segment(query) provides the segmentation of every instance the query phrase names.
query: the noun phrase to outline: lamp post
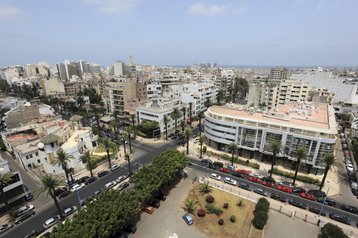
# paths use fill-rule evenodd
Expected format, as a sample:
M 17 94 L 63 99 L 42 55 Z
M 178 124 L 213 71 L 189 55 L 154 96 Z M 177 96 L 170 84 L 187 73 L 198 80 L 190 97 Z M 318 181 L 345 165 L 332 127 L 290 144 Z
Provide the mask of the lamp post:
M 82 203 L 83 203 L 80 197 L 79 190 L 76 190 L 77 197 L 79 202 L 79 206 L 82 207 Z
M 326 198 L 325 196 L 323 201 L 322 204 L 320 211 L 318 215 L 319 218 L 323 210 L 323 207 L 325 204 L 326 199 L 328 195 L 330 187 L 329 185 L 329 181 L 327 181 L 328 187 L 327 192 L 326 196 L 327 194 Z

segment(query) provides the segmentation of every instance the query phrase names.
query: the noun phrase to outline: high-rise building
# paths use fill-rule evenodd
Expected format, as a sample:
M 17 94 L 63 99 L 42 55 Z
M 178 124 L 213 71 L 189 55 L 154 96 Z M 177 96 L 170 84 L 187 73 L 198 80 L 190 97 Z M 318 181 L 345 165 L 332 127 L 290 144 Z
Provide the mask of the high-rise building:
M 116 77 L 120 77 L 124 75 L 124 69 L 125 65 L 124 62 L 120 61 L 116 61 L 113 65 L 113 76 Z
M 269 78 L 270 81 L 281 81 L 282 79 L 286 79 L 287 77 L 287 68 L 279 67 L 274 67 L 276 68 L 271 68 Z

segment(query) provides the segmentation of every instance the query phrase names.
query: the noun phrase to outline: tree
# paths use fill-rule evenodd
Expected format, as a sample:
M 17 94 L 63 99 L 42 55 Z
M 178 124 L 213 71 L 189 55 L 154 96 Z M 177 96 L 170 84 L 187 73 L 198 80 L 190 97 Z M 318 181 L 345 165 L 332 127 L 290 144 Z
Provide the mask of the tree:
M 189 102 L 189 122 L 190 128 L 192 125 L 192 107 L 193 103 L 191 102 Z
M 111 165 L 110 150 L 111 146 L 110 142 L 108 138 L 105 138 L 103 141 L 104 146 L 106 151 L 108 163 L 109 164 L 109 168 L 113 167 Z
M 220 89 L 217 94 L 217 99 L 216 97 L 217 101 L 217 103 L 219 106 L 221 102 L 224 98 L 224 93 L 222 89 Z
M 132 147 L 131 140 L 132 142 L 131 137 L 131 132 L 134 130 L 130 127 L 126 127 L 125 130 L 129 146 L 129 153 L 132 154 Z
M 79 106 L 79 108 L 82 108 L 85 103 L 83 97 L 82 96 L 78 96 L 76 101 Z
M 187 213 L 193 213 L 195 211 L 197 203 L 198 202 L 192 199 L 188 199 L 184 201 L 186 202 L 184 203 L 187 211 L 189 212 Z
M 181 110 L 182 110 L 183 118 L 184 123 L 186 120 L 186 107 L 183 106 Z
M 174 120 L 175 124 L 175 135 L 177 135 L 177 124 L 178 120 L 181 116 L 181 113 L 179 109 L 178 108 L 174 108 L 172 112 L 171 113 L 171 118 Z
M 166 115 L 164 115 L 163 120 L 165 127 L 166 140 L 168 140 L 168 123 L 170 122 L 170 118 Z
M 274 167 L 276 161 L 277 155 L 281 150 L 282 146 L 280 141 L 276 140 L 274 141 L 270 144 L 270 149 L 271 151 L 273 156 L 272 157 L 271 167 L 270 174 L 270 178 L 272 178 L 272 175 Z
M 92 171 L 95 167 L 95 162 L 91 157 L 90 151 L 88 150 L 81 156 L 80 157 L 80 161 L 81 159 L 82 163 L 86 164 L 86 167 L 90 172 L 91 177 L 93 177 L 93 171 Z
M 97 126 L 98 132 L 99 137 L 101 135 L 100 130 L 100 124 L 99 123 L 100 115 L 96 113 L 95 116 Z
M 295 185 L 295 183 L 297 176 L 300 164 L 302 160 L 306 160 L 307 156 L 307 152 L 305 148 L 304 147 L 300 147 L 295 151 L 294 155 L 296 158 L 297 159 L 296 163 L 296 167 L 294 176 L 293 180 L 292 185 Z
M 183 121 L 181 121 L 180 124 L 182 131 L 183 134 L 185 130 L 185 122 Z
M 54 176 L 50 174 L 47 174 L 41 178 L 43 189 L 40 193 L 41 194 L 50 195 L 53 200 L 59 214 L 61 218 L 63 218 L 62 211 L 57 200 L 57 198 L 55 194 L 55 190 L 59 188 L 64 184 L 62 179 L 58 177 L 54 177 Z
M 326 223 L 321 229 L 321 235 L 320 233 L 318 237 L 321 238 L 348 238 L 348 236 L 343 232 L 342 228 L 341 228 L 336 225 L 330 223 Z
M 237 144 L 235 143 L 231 143 L 228 148 L 228 150 L 231 154 L 232 155 L 231 160 L 232 166 L 234 162 L 234 157 L 236 152 L 238 148 Z
M 57 157 L 54 161 L 54 164 L 61 166 L 65 173 L 66 178 L 68 187 L 69 189 L 71 188 L 68 171 L 67 164 L 69 162 L 74 158 L 73 156 L 68 154 L 61 148 L 57 151 Z
M 319 189 L 321 191 L 323 187 L 328 173 L 331 168 L 334 167 L 335 163 L 335 158 L 333 154 L 331 153 L 327 153 L 329 154 L 325 154 L 324 162 L 325 164 L 325 168 L 324 175 L 321 182 Z
M 136 131 L 135 118 L 136 118 L 135 114 L 131 114 L 130 117 L 131 115 L 131 119 L 133 130 L 134 138 L 136 138 Z
M 202 185 L 201 183 L 200 191 L 203 193 L 210 193 L 212 191 L 212 187 L 210 185 L 208 181 L 205 181 Z
M 199 132 L 199 136 L 201 136 L 202 124 L 202 120 L 204 117 L 204 112 L 202 111 L 198 113 L 198 122 Z
M 125 154 L 125 160 L 129 161 L 128 162 L 128 166 L 129 176 L 133 175 L 132 174 L 131 165 L 131 159 L 129 154 Z
M 203 157 L 203 145 L 205 142 L 205 135 L 204 137 L 203 135 L 199 137 L 200 152 L 200 159 L 204 158 Z
M 74 172 L 75 172 L 73 167 L 67 169 L 69 175 L 71 179 L 72 184 L 74 180 L 73 178 Z
M 161 128 L 159 128 L 159 123 L 157 121 L 143 120 L 142 121 L 139 128 L 141 132 L 145 134 L 147 137 L 152 138 L 154 134 L 154 131 L 156 131 Z
M 191 133 L 191 132 L 190 128 L 186 128 L 184 132 L 184 135 L 186 139 L 187 148 L 186 149 L 186 153 L 188 156 L 189 152 L 189 140 Z
M 208 108 L 212 105 L 211 104 L 210 98 L 206 98 L 206 102 L 205 100 L 204 105 L 207 109 Z
M 5 207 L 7 211 L 8 209 L 8 201 L 6 195 L 6 193 L 4 191 L 4 187 L 6 187 L 11 180 L 13 175 L 10 173 L 1 173 L 0 176 L 0 194 L 5 204 Z

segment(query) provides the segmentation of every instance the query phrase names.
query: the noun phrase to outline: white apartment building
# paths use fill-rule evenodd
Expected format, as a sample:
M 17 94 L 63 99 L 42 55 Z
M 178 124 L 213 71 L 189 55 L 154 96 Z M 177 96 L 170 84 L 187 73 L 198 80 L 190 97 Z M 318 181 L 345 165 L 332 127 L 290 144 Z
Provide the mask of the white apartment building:
M 285 104 L 292 101 L 294 102 L 303 101 L 307 101 L 308 99 L 310 87 L 309 84 L 303 81 L 289 80 L 284 80 L 280 82 L 279 87 L 277 100 L 277 104 Z
M 336 124 L 333 107 L 327 104 L 320 103 L 290 102 L 284 105 L 279 105 L 276 110 L 271 110 L 265 113 L 248 109 L 240 105 L 212 106 L 205 113 L 205 135 L 208 139 L 209 145 L 221 150 L 227 150 L 229 144 L 234 143 L 238 145 L 240 155 L 244 154 L 252 157 L 259 157 L 261 153 L 266 154 L 270 154 L 270 145 L 272 141 L 277 140 L 281 142 L 283 150 L 280 156 L 285 157 L 290 161 L 295 161 L 293 153 L 298 147 L 302 147 L 306 148 L 308 155 L 307 160 L 302 162 L 302 166 L 306 166 L 308 172 L 311 168 L 316 169 L 315 173 L 323 172 L 324 168 L 323 160 L 326 153 L 333 153 L 337 134 Z
M 252 107 L 258 107 L 263 109 L 264 110 L 273 108 L 276 106 L 277 94 L 278 88 L 276 84 L 268 83 L 259 83 L 255 84 L 249 84 L 248 103 L 246 104 Z
M 192 102 L 192 114 L 193 116 L 198 115 L 199 112 L 206 110 L 205 103 L 209 99 L 211 103 L 215 103 L 216 101 L 217 90 L 214 84 L 204 84 L 192 83 L 190 84 L 182 84 L 181 102 L 187 105 L 191 104 Z
M 152 100 L 153 98 L 157 98 L 162 96 L 162 86 L 160 82 L 158 81 L 151 81 L 150 83 L 149 81 L 146 87 L 147 93 L 147 98 L 148 100 Z

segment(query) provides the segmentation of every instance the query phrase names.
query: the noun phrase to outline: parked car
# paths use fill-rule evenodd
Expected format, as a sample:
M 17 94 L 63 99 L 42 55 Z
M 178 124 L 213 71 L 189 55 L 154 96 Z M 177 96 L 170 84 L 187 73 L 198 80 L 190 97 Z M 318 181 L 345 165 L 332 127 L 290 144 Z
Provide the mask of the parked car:
M 160 206 L 160 201 L 156 199 L 153 199 L 149 201 L 148 204 L 153 207 L 155 208 L 159 208 Z
M 278 185 L 287 186 L 293 188 L 292 184 L 291 183 L 291 182 L 286 181 L 282 181 L 278 183 L 280 184 Z
M 262 183 L 262 185 L 273 188 L 275 184 L 276 183 L 272 183 L 274 182 L 264 180 Z
M 318 190 L 309 190 L 308 193 L 314 195 L 316 197 L 326 197 L 327 196 L 325 192 Z
M 358 189 L 351 189 L 352 192 L 354 196 L 358 196 Z
M 239 187 L 245 190 L 252 191 L 252 189 L 249 184 L 245 183 L 241 183 L 240 182 Z
M 16 218 L 14 221 L 15 224 L 18 224 L 24 221 L 29 218 L 35 214 L 35 211 L 29 211 L 25 213 L 24 213 Z
M 62 213 L 64 217 L 66 217 L 70 215 L 76 211 L 77 209 L 77 207 L 75 206 L 72 206 L 65 208 Z
M 61 199 L 68 196 L 71 192 L 69 191 L 65 191 L 63 192 L 57 196 L 59 197 L 57 198 Z
M 137 230 L 136 224 L 126 224 L 122 229 L 126 232 L 134 234 Z
M 345 224 L 349 225 L 351 224 L 351 220 L 346 217 L 342 215 L 339 215 L 335 213 L 330 213 L 329 216 L 332 220 L 335 220 Z
M 301 194 L 300 192 L 300 197 L 313 201 L 315 201 L 316 200 L 314 195 L 304 192 L 302 192 Z
M 218 171 L 225 173 L 230 173 L 230 170 L 227 168 L 220 168 L 220 170 Z
M 120 165 L 115 165 L 111 166 L 111 169 L 110 169 L 112 172 L 115 171 L 120 168 Z
M 28 193 L 24 195 L 23 198 L 25 201 L 29 201 L 33 200 L 33 197 L 32 193 Z
M 42 227 L 39 227 L 33 230 L 27 235 L 23 238 L 31 238 L 39 236 L 41 233 L 45 231 L 46 230 Z
M 256 183 L 261 183 L 261 179 L 258 177 L 250 176 L 248 180 Z
M 220 181 L 221 180 L 221 176 L 215 173 L 212 173 L 211 176 L 211 178 L 215 179 Z
M 349 172 L 354 172 L 354 168 L 353 165 L 349 164 L 348 165 L 347 163 L 346 168 Z
M 231 174 L 236 177 L 241 178 L 243 178 L 243 174 L 239 173 L 236 171 L 232 171 Z
M 237 186 L 237 181 L 229 177 L 226 177 L 224 180 L 224 182 L 229 184 L 232 185 Z
M 154 208 L 151 206 L 145 206 L 143 209 L 143 211 L 149 214 L 152 214 L 154 212 Z
M 325 197 L 318 197 L 317 200 L 317 202 L 322 203 L 325 205 L 332 206 L 334 206 L 332 207 L 336 206 L 336 201 L 332 199 Z
M 214 161 L 213 164 L 216 168 L 223 168 L 224 166 L 224 164 L 222 162 Z
M 193 224 L 193 220 L 191 216 L 189 214 L 185 214 L 182 216 L 184 220 L 188 225 L 192 225 Z
M 61 188 L 55 189 L 55 193 L 54 191 L 55 196 L 59 196 L 61 193 L 65 191 L 66 190 L 61 189 L 63 188 Z
M 129 183 L 127 182 L 123 182 L 125 183 L 120 184 L 118 187 L 119 190 L 123 190 L 127 188 L 128 186 L 129 188 Z
M 117 183 L 119 183 L 123 181 L 128 177 L 124 175 L 121 176 L 119 176 L 116 180 Z
M 90 176 L 85 176 L 81 177 L 79 180 L 78 178 L 78 183 L 85 183 L 86 181 L 89 177 Z
M 60 217 L 61 216 L 57 215 L 53 217 L 52 217 L 44 222 L 43 225 L 44 228 L 47 229 L 48 229 L 56 224 L 60 221 Z
M 292 192 L 295 193 L 305 193 L 306 191 L 304 188 L 300 187 L 294 187 L 293 189 L 292 187 Z
M 84 185 L 86 184 L 82 183 L 80 184 L 76 184 L 72 186 L 71 191 L 72 192 L 76 192 L 76 191 L 81 189 L 86 186 Z
M 105 183 L 105 188 L 108 189 L 109 189 L 115 186 L 116 184 L 116 182 L 114 181 L 112 181 L 110 182 L 106 184 Z
M 284 185 L 278 184 L 276 188 L 281 191 L 288 193 L 292 193 L 293 191 L 291 187 Z
M 104 170 L 99 172 L 98 173 L 98 177 L 100 178 L 108 174 L 110 172 L 108 170 Z
M 102 193 L 102 190 L 95 190 L 97 191 L 93 191 L 95 192 L 93 193 L 95 197 Z
M 271 198 L 275 200 L 277 200 L 285 203 L 286 202 L 286 198 L 285 198 L 278 193 L 272 193 L 270 197 Z
M 292 205 L 302 209 L 306 209 L 306 205 L 304 203 L 291 199 L 289 199 L 288 203 Z
M 310 212 L 323 216 L 326 216 L 326 212 L 322 210 L 319 208 L 314 207 L 310 206 L 309 209 Z
M 235 171 L 235 166 L 234 165 L 230 165 L 226 167 L 231 171 Z
M 358 189 L 358 183 L 354 182 L 351 183 L 351 188 L 354 189 Z
M 243 169 L 238 169 L 237 172 L 244 175 L 248 175 L 252 173 L 250 172 L 252 171 Z
M 15 213 L 15 217 L 19 217 L 24 214 L 29 212 L 30 211 L 34 210 L 34 206 L 31 204 L 27 204 L 27 205 L 20 207 Z
M 97 178 L 93 176 L 94 177 L 90 177 L 85 180 L 85 184 L 87 185 L 92 183 L 96 181 L 97 179 Z
M 155 197 L 157 199 L 164 201 L 166 200 L 166 196 L 164 192 L 160 192 L 156 194 Z
M 268 196 L 267 192 L 260 188 L 255 188 L 254 191 L 256 193 L 266 197 Z
M 347 205 L 342 205 L 341 208 L 343 210 L 354 214 L 358 214 L 358 208 L 353 206 Z
M 2 234 L 9 230 L 10 229 L 15 225 L 11 224 L 3 224 L 5 225 L 1 225 L 0 228 L 0 234 Z

